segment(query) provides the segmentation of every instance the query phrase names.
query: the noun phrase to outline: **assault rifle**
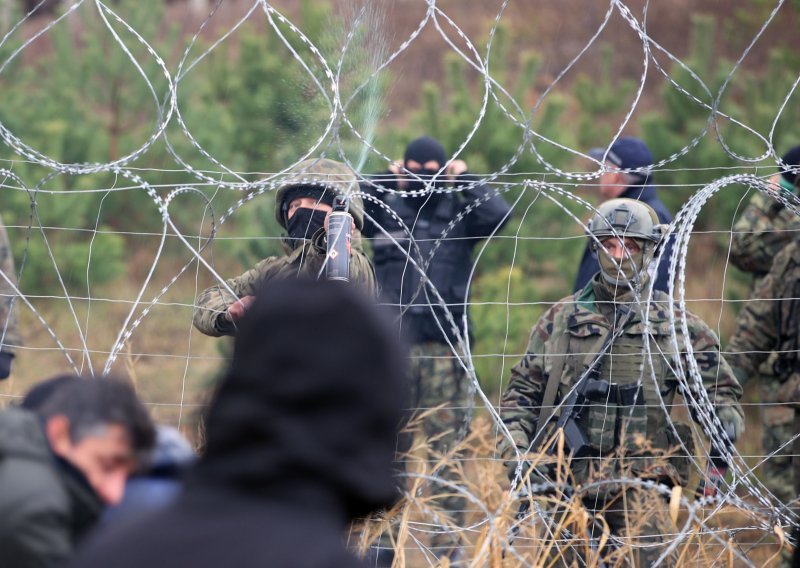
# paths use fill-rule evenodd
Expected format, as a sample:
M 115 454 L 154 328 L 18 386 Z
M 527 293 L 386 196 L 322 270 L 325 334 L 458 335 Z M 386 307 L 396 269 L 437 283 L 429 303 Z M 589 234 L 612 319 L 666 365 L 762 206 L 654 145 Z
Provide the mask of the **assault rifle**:
M 613 342 L 631 318 L 633 311 L 627 309 L 618 325 L 608 334 L 598 352 L 583 374 L 562 406 L 560 415 L 556 423 L 556 430 L 563 429 L 565 446 L 572 458 L 581 458 L 590 455 L 594 452 L 589 443 L 587 434 L 579 424 L 582 414 L 590 401 L 605 402 L 612 399 L 614 403 L 620 402 L 619 397 L 638 398 L 626 403 L 638 402 L 643 395 L 640 385 L 632 385 L 625 388 L 625 392 L 618 386 L 600 378 L 603 358 Z M 539 435 L 545 432 L 546 422 L 539 427 Z M 548 448 L 548 453 L 555 453 L 555 443 Z

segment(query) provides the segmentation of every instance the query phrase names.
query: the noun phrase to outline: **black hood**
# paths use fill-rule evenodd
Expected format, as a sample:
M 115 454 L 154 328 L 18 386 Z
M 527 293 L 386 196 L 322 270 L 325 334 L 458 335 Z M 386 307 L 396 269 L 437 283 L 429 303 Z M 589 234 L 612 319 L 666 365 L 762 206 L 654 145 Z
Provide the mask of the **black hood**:
M 343 282 L 293 280 L 266 284 L 243 320 L 236 336 L 233 361 L 213 400 L 207 416 L 207 447 L 195 471 L 195 481 L 219 483 L 256 496 L 291 501 L 327 501 L 352 519 L 391 504 L 398 497 L 393 471 L 397 435 L 407 403 L 406 358 L 389 326 L 371 302 Z

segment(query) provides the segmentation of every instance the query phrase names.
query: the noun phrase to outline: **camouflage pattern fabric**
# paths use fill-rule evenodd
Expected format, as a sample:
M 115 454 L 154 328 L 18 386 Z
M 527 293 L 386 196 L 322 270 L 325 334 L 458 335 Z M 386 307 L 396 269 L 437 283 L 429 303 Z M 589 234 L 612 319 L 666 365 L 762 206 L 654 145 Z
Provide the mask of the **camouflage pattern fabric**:
M 742 216 L 735 224 L 731 243 L 730 260 L 738 268 L 753 275 L 749 297 L 753 299 L 756 289 L 769 271 L 777 255 L 800 234 L 800 219 L 780 203 L 759 192 L 754 195 Z M 764 462 L 759 473 L 767 487 L 785 503 L 784 497 L 793 497 L 793 471 L 784 455 L 790 453 L 790 449 L 779 450 L 791 439 L 794 414 L 792 410 L 783 405 L 776 404 L 778 390 L 781 383 L 773 371 L 778 355 L 773 352 L 761 364 L 759 368 L 740 377 L 742 383 L 751 378 L 758 381 L 762 405 L 759 410 L 761 421 L 765 426 L 762 432 L 762 449 L 766 455 L 779 452 L 775 457 Z
M 235 326 L 226 316 L 227 309 L 239 298 L 255 294 L 264 282 L 277 278 L 297 277 L 302 276 L 316 278 L 323 266 L 326 254 L 324 230 L 312 240 L 307 240 L 293 251 L 287 250 L 287 255 L 268 257 L 240 276 L 225 281 L 237 296 L 232 296 L 227 290 L 218 285 L 210 286 L 197 297 L 193 314 L 193 322 L 196 328 L 204 334 L 216 337 L 235 334 Z M 350 282 L 372 297 L 377 296 L 377 286 L 373 266 L 361 248 L 360 237 L 354 235 L 351 245 L 350 272 Z
M 788 244 L 800 235 L 800 219 L 780 203 L 759 192 L 752 197 L 741 218 L 734 224 L 729 259 L 734 266 L 754 276 L 751 292 L 770 269 L 775 256 Z
M 672 408 L 678 384 L 676 360 L 681 359 L 685 370 L 688 353 L 675 351 L 670 338 L 669 310 L 673 309 L 666 294 L 655 292 L 646 326 L 638 312 L 634 314 L 603 360 L 601 377 L 621 386 L 641 384 L 645 408 L 608 401 L 604 410 L 601 404 L 592 408 L 598 415 L 587 414 L 582 425 L 599 457 L 625 457 L 637 474 L 643 477 L 670 477 L 677 483 L 685 483 L 685 476 L 681 469 L 686 460 L 670 461 L 670 470 L 653 469 L 656 456 L 674 448 L 677 441 L 658 400 L 663 399 L 666 408 Z M 519 452 L 528 453 L 534 436 L 545 388 L 551 371 L 561 369 L 556 404 L 566 395 L 593 359 L 608 333 L 612 332 L 611 319 L 602 313 L 614 304 L 601 305 L 597 295 L 603 287 L 596 275 L 584 290 L 557 303 L 542 316 L 532 330 L 526 354 L 512 370 L 510 383 L 502 398 L 500 413 Z M 742 416 L 739 400 L 742 390 L 732 370 L 721 356 L 717 338 L 704 322 L 692 314 L 687 314 L 690 339 L 705 390 L 716 408 L 731 406 Z M 583 483 L 592 472 L 597 477 L 600 460 L 591 457 L 572 461 L 572 472 L 577 483 Z M 643 354 L 645 342 L 649 342 L 652 362 Z M 513 453 L 513 448 L 503 439 L 505 457 Z M 603 460 L 616 465 L 620 460 Z M 684 343 L 679 335 L 678 346 Z
M 466 435 L 469 400 L 468 377 L 448 345 L 440 342 L 427 342 L 413 345 L 410 351 L 412 400 L 420 416 L 422 429 L 429 445 L 429 458 L 434 466 L 437 455 L 448 454 Z M 431 494 L 436 496 L 434 507 L 447 515 L 454 526 L 463 526 L 464 497 L 452 495 L 453 490 L 440 484 L 431 483 Z M 434 553 L 440 556 L 453 546 L 458 541 L 448 534 L 434 534 L 431 543 Z M 457 483 L 460 477 L 449 465 L 437 473 L 441 478 Z
M 16 347 L 21 345 L 21 338 L 19 332 L 18 316 L 20 303 L 14 291 L 4 278 L 0 278 L 0 350 L 10 353 L 14 353 Z M 6 230 L 0 219 L 0 269 L 6 277 L 16 285 L 16 278 L 13 258 Z
M 793 438 L 795 409 L 779 403 L 800 400 L 795 385 L 800 384 L 798 372 L 798 326 L 800 318 L 800 244 L 796 241 L 786 246 L 775 258 L 771 269 L 758 284 L 750 301 L 746 302 L 739 314 L 736 329 L 729 343 L 727 358 L 742 381 L 750 377 L 759 377 L 763 408 L 764 431 L 761 437 L 764 453 L 773 453 Z M 788 447 L 765 462 L 760 473 L 767 487 L 786 502 L 796 496 L 794 491 L 796 471 L 794 467 L 786 467 L 787 454 L 792 454 L 792 448 Z M 759 369 L 769 358 L 773 360 L 773 373 L 769 375 L 760 374 Z

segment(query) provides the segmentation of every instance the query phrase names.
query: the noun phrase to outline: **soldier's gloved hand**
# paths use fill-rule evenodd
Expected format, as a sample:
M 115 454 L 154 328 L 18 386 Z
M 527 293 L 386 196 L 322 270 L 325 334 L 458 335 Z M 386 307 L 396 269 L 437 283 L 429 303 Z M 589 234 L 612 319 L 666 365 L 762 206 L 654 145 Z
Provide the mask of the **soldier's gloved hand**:
M 745 424 L 742 415 L 732 406 L 724 406 L 716 409 L 716 413 L 722 425 L 732 442 L 736 442 L 744 431 L 745 429 Z
M 12 361 L 15 355 L 6 351 L 0 351 L 0 379 L 6 379 L 10 374 Z

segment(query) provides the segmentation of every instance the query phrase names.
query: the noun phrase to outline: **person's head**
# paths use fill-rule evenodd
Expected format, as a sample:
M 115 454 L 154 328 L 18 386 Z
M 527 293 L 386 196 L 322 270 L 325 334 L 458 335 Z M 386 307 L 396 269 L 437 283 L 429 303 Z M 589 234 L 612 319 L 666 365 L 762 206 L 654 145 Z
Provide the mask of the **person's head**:
M 783 155 L 781 159 L 782 164 L 781 168 L 780 179 L 781 186 L 794 193 L 798 193 L 798 189 L 800 189 L 800 146 L 795 146 Z
M 589 222 L 588 227 L 591 248 L 597 255 L 603 281 L 609 287 L 622 291 L 630 289 L 641 290 L 648 279 L 647 269 L 664 235 L 664 226 L 660 224 L 656 212 L 648 205 L 636 199 L 610 199 L 599 206 Z
M 20 407 L 31 412 L 38 412 L 47 401 L 62 387 L 74 381 L 83 380 L 75 375 L 66 374 L 56 376 L 38 383 L 31 388 L 26 394 L 20 403 Z
M 100 498 L 109 505 L 120 501 L 124 493 L 125 482 L 151 450 L 155 439 L 155 431 L 147 410 L 137 397 L 133 389 L 128 383 L 112 378 L 76 378 L 72 380 L 65 380 L 53 391 L 36 411 L 45 421 L 45 434 L 53 452 L 80 471 Z
M 613 199 L 619 197 L 627 189 L 632 186 L 643 186 L 650 182 L 651 176 L 649 169 L 653 164 L 653 157 L 647 145 L 640 139 L 633 137 L 620 137 L 608 148 L 593 148 L 587 153 L 590 157 L 602 161 L 605 155 L 605 164 L 610 170 L 601 174 L 599 188 L 601 195 L 604 199 Z M 627 172 L 622 170 L 637 170 L 641 170 L 637 172 Z
M 206 420 L 207 446 L 190 481 L 230 486 L 259 498 L 301 501 L 309 494 L 321 494 L 322 506 L 332 499 L 348 518 L 354 518 L 390 504 L 398 497 L 392 475 L 398 432 L 407 403 L 406 359 L 390 324 L 380 314 L 376 305 L 356 290 L 337 282 L 294 279 L 267 283 L 256 295 L 256 301 L 244 317 L 236 335 L 232 362 L 211 403 Z
M 324 229 L 327 217 L 332 209 L 334 199 L 337 194 L 349 196 L 349 213 L 353 216 L 356 228 L 363 229 L 363 206 L 361 198 L 355 194 L 359 189 L 357 178 L 354 172 L 345 164 L 324 158 L 304 160 L 292 167 L 288 172 L 286 178 L 276 191 L 276 218 L 281 227 L 285 229 L 289 237 L 288 243 L 294 247 L 304 240 L 313 239 L 318 232 Z
M 404 152 L 404 167 L 420 179 L 409 177 L 406 188 L 410 191 L 421 191 L 425 189 L 425 182 L 429 180 L 443 168 L 447 162 L 447 154 L 441 143 L 430 137 L 424 136 L 411 141 Z M 446 182 L 446 176 L 442 173 L 438 177 L 436 185 L 441 186 Z

